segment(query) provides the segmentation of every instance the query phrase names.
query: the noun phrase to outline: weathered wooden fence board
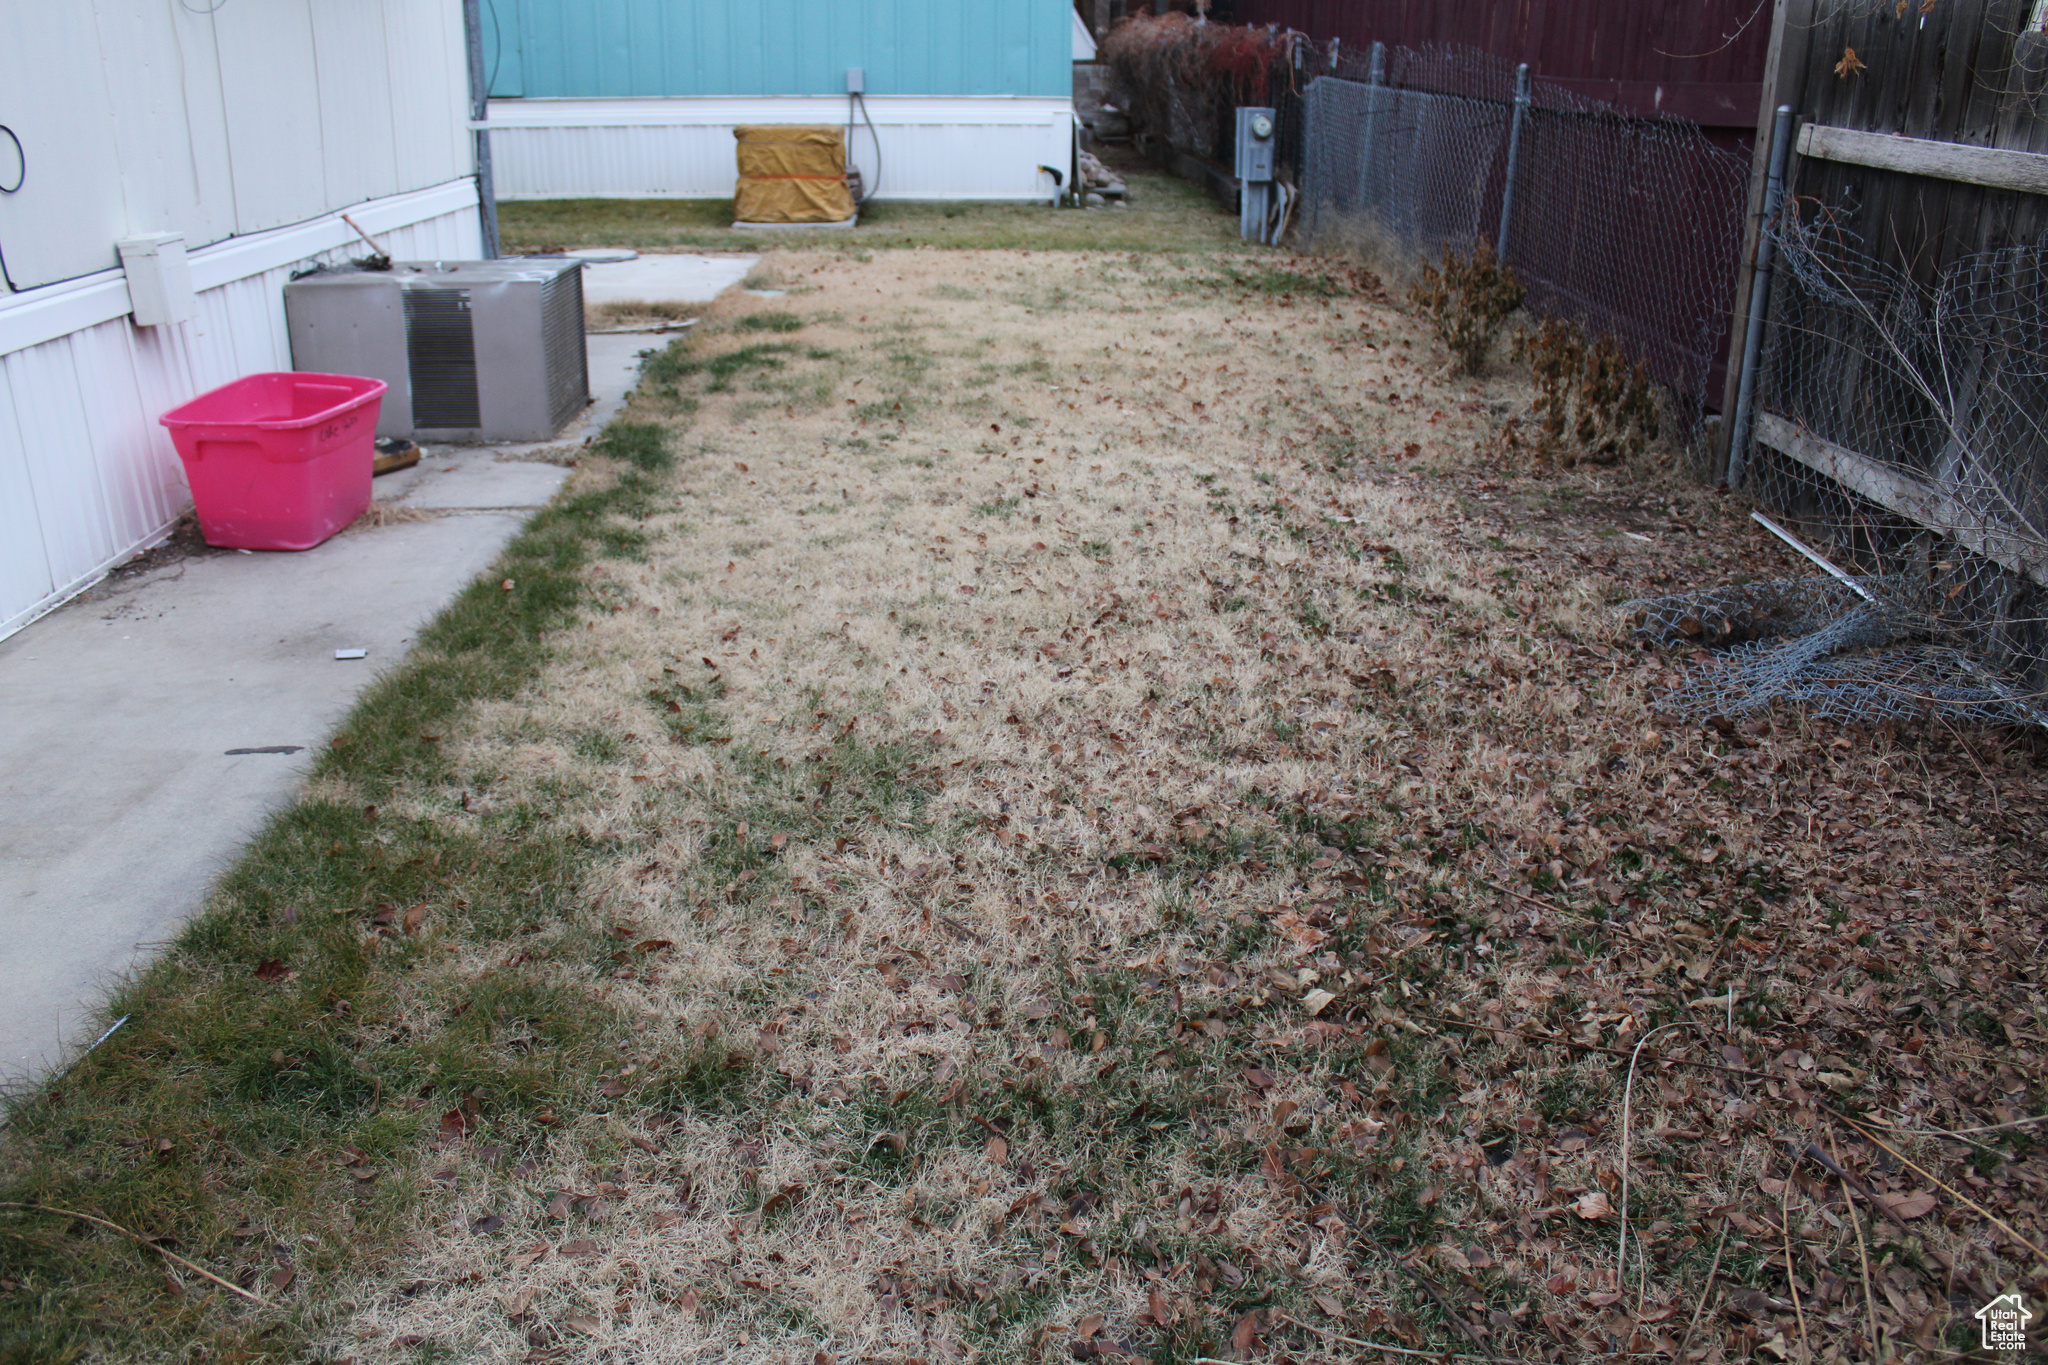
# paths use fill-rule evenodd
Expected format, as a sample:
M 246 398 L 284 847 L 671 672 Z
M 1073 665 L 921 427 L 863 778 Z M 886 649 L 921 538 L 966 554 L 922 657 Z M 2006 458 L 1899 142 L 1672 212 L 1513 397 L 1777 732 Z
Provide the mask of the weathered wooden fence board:
M 2035 194 L 2048 193 L 2048 153 L 1982 147 L 1890 134 L 1809 124 L 1799 131 L 1797 147 L 1801 157 L 1815 158 L 2000 189 L 2011 189 Z

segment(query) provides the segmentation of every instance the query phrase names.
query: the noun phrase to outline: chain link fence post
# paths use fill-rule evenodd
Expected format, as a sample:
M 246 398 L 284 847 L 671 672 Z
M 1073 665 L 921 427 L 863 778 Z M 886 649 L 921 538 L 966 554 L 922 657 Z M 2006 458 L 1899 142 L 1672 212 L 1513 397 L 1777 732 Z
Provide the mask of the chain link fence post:
M 1731 415 L 1726 481 L 1731 488 L 1743 487 L 1746 457 L 1751 435 L 1756 374 L 1764 336 L 1776 242 L 1771 226 L 1781 207 L 1791 140 L 1792 108 L 1786 104 L 1776 110 L 1747 321 L 1734 411 Z
M 1516 68 L 1512 115 L 1509 133 L 1501 214 L 1495 253 L 1504 266 L 1508 261 L 1515 191 L 1524 131 L 1530 104 L 1530 67 L 1525 62 Z
M 1358 206 L 1362 212 L 1376 207 L 1372 186 L 1373 164 L 1378 148 L 1382 93 L 1386 80 L 1386 44 L 1377 40 L 1371 45 L 1366 81 L 1363 139 L 1358 170 Z

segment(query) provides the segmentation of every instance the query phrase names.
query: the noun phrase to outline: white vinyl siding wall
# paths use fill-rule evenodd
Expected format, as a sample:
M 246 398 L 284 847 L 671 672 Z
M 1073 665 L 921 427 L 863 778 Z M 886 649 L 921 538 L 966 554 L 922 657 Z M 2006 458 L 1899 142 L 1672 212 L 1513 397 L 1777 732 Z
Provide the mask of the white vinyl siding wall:
M 844 96 L 504 100 L 489 104 L 494 171 L 499 199 L 572 198 L 730 198 L 736 181 L 735 125 L 804 123 L 845 126 L 849 102 Z M 1071 98 L 870 96 L 865 102 L 875 127 L 855 122 L 851 154 L 879 199 L 1050 201 L 1060 188 L 1041 165 L 1070 170 L 1074 121 Z M 876 186 L 875 136 L 881 143 L 880 186 Z
M 117 239 L 152 232 L 181 232 L 189 249 L 318 217 L 329 211 L 439 184 L 471 172 L 466 61 L 460 0 L 235 0 L 215 5 L 159 0 L 67 0 L 5 5 L 7 37 L 0 45 L 1 120 L 21 139 L 27 172 L 20 192 L 0 197 L 0 242 L 14 286 L 22 291 L 115 266 Z M 0 139 L 0 184 L 12 178 L 12 146 Z

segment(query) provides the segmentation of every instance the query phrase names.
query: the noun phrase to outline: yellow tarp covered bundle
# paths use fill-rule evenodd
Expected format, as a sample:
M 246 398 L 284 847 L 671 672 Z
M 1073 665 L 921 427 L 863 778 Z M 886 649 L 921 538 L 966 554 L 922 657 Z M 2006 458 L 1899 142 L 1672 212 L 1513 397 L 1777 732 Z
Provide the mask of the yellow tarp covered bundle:
M 856 207 L 845 178 L 845 153 L 842 129 L 836 126 L 758 125 L 736 127 L 738 175 L 735 199 L 735 220 L 750 223 L 839 223 L 854 216 Z

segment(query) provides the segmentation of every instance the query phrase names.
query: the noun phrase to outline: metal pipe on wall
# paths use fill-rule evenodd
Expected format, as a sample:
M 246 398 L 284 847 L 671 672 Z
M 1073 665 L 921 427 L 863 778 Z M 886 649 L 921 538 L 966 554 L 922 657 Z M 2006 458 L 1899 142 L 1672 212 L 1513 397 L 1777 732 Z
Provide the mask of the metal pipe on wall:
M 1732 488 L 1741 488 L 1747 451 L 1752 436 L 1754 393 L 1765 324 L 1776 245 L 1769 228 L 1781 205 L 1790 151 L 1793 110 L 1790 105 L 1780 105 L 1775 114 L 1756 255 L 1735 407 L 1731 415 L 1726 482 Z
M 484 257 L 494 259 L 501 255 L 491 154 L 490 134 L 487 125 L 489 89 L 483 49 L 482 0 L 463 0 L 470 92 L 470 114 L 476 169 Z

